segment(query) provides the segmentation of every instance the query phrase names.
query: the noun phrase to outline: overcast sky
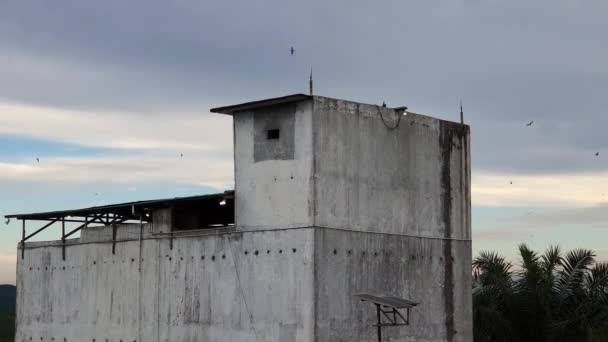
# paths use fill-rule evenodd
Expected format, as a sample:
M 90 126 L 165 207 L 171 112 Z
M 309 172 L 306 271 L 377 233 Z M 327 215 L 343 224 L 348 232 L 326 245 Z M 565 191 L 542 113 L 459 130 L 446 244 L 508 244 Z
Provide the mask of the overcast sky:
M 313 67 L 316 94 L 390 106 L 407 105 L 411 111 L 457 121 L 460 98 L 464 102 L 465 119 L 472 128 L 474 254 L 485 248 L 513 257 L 518 243 L 526 242 L 539 251 L 556 242 L 565 248 L 584 247 L 595 249 L 601 259 L 608 259 L 608 150 L 606 100 L 608 88 L 607 2 L 590 0 L 484 1 L 200 1 L 63 1 L 3 0 L 0 9 L 0 215 L 87 206 L 121 201 L 198 194 L 233 188 L 231 118 L 208 113 L 210 107 L 307 91 L 308 74 Z M 20 226 L 13 221 L 0 229 L 0 282 L 14 283 L 16 247 Z

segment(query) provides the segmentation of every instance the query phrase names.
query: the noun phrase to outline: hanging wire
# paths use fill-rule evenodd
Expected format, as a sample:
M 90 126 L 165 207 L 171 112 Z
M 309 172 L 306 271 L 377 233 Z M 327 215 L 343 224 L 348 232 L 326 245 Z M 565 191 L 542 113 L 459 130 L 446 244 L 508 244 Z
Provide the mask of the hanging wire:
M 389 126 L 384 118 L 380 109 L 380 107 L 377 107 L 378 114 L 380 117 L 382 121 L 386 128 L 391 129 L 391 130 L 396 128 L 399 126 L 401 119 L 401 118 L 403 115 L 403 113 L 401 113 L 397 112 L 398 117 L 396 122 L 394 126 Z

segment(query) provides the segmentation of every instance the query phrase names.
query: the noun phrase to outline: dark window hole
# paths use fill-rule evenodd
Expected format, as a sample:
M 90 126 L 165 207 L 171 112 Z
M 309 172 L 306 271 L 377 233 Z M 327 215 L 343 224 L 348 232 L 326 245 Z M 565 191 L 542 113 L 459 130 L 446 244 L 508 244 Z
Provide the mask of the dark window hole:
M 278 129 L 271 129 L 267 131 L 267 139 L 270 140 L 276 140 L 280 138 L 280 130 Z

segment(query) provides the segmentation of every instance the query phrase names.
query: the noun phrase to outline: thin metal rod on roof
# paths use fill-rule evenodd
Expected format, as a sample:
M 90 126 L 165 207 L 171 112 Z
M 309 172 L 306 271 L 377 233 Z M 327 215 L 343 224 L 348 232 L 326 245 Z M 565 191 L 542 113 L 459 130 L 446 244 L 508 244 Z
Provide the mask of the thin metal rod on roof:
M 464 116 L 463 111 L 462 98 L 460 101 L 460 120 L 461 124 L 464 124 Z
M 309 79 L 309 95 L 312 96 L 313 96 L 313 80 L 312 71 L 312 67 L 311 67 Z

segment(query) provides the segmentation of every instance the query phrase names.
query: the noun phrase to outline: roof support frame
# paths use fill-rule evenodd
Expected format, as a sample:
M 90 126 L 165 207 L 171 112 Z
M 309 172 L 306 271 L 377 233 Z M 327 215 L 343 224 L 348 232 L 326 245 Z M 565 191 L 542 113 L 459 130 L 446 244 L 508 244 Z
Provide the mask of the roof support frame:
M 24 237 L 23 241 L 27 241 L 28 240 L 34 236 L 41 232 L 59 220 L 56 218 L 55 218 L 34 232 L 29 235 L 25 237 Z

